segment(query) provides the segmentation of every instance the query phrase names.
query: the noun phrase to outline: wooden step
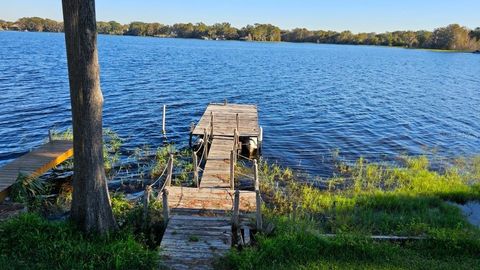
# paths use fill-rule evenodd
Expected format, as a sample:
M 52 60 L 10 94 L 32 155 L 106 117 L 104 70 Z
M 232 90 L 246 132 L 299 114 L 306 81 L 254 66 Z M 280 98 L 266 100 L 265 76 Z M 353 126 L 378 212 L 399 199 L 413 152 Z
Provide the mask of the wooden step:
M 229 211 L 233 209 L 234 191 L 222 188 L 198 188 L 176 187 L 167 188 L 169 194 L 168 197 L 169 206 L 173 211 L 178 208 L 179 209 L 206 210 L 222 210 Z M 240 211 L 251 212 L 255 211 L 256 207 L 256 196 L 255 192 L 249 191 L 240 191 Z
M 215 259 L 226 254 L 231 247 L 231 242 L 232 236 L 230 219 L 227 217 L 207 217 L 174 215 L 170 219 L 162 240 L 160 249 L 161 261 L 163 265 L 169 269 L 213 269 L 213 263 Z

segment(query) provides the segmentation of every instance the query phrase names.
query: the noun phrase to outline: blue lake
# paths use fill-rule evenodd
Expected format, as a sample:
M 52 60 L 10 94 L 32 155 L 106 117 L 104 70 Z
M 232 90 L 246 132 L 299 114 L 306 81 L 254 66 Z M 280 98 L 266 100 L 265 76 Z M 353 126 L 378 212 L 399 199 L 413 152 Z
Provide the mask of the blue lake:
M 167 104 L 167 126 L 169 137 L 182 146 L 188 145 L 189 124 L 198 120 L 209 102 L 253 103 L 259 106 L 260 122 L 264 129 L 263 157 L 314 175 L 329 175 L 331 171 L 332 150 L 338 149 L 343 158 L 350 160 L 363 156 L 372 161 L 390 161 L 402 154 L 414 155 L 433 152 L 444 157 L 467 156 L 480 153 L 480 55 L 378 47 L 279 43 L 261 43 L 110 36 L 99 36 L 99 53 L 101 69 L 101 84 L 105 99 L 104 125 L 116 131 L 126 140 L 125 150 L 147 144 L 154 147 L 162 144 L 161 125 L 162 105 Z M 49 128 L 64 130 L 71 125 L 66 56 L 63 34 L 45 33 L 0 32 L 0 166 L 44 142 Z

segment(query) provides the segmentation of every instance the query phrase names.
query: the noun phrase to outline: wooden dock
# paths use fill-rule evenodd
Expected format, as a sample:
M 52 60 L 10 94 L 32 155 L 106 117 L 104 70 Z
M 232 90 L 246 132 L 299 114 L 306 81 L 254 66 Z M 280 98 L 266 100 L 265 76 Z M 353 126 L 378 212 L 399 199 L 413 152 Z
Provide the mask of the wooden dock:
M 8 190 L 11 185 L 15 183 L 19 175 L 22 174 L 31 177 L 39 176 L 44 173 L 53 168 L 67 159 L 73 156 L 73 146 L 71 141 L 57 140 L 53 140 L 22 156 L 0 168 L 0 203 L 8 194 Z
M 232 239 L 236 231 L 231 229 L 239 226 L 240 215 L 244 215 L 258 211 L 257 203 L 260 192 L 252 191 L 243 191 L 231 189 L 233 185 L 232 158 L 236 160 L 236 154 L 239 150 L 238 141 L 240 137 L 259 137 L 258 115 L 256 106 L 250 105 L 226 104 L 222 105 L 210 104 L 197 125 L 191 133 L 204 139 L 206 147 L 205 164 L 198 188 L 168 187 L 164 190 L 164 199 L 167 199 L 170 212 L 168 224 L 161 243 L 161 250 L 162 264 L 169 269 L 213 269 L 213 263 L 217 257 L 222 256 L 232 247 Z
M 203 136 L 205 130 L 210 130 L 213 122 L 213 136 L 226 136 L 233 137 L 234 128 L 238 130 L 239 136 L 252 137 L 256 137 L 260 135 L 260 130 L 258 120 L 258 111 L 256 105 L 234 104 L 210 104 L 207 108 L 200 120 L 192 132 L 194 135 Z

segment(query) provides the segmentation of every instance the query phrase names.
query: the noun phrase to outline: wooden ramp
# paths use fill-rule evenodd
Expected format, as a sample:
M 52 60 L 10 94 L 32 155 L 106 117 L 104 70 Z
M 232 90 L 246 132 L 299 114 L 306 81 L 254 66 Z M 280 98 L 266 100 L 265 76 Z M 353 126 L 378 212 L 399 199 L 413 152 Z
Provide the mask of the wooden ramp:
M 9 187 L 16 182 L 16 181 L 20 173 L 30 177 L 35 177 L 44 173 L 53 168 L 67 159 L 73 156 L 73 146 L 71 141 L 55 140 L 45 144 L 22 156 L 10 163 L 0 168 L 0 202 L 7 196 Z
M 223 105 L 210 104 L 192 133 L 199 136 L 205 135 L 208 129 L 211 142 L 202 176 L 200 180 L 199 188 L 171 187 L 166 188 L 168 195 L 168 206 L 172 213 L 161 243 L 162 265 L 168 269 L 213 269 L 213 263 L 217 257 L 222 256 L 232 247 L 232 213 L 234 206 L 235 191 L 230 190 L 230 158 L 231 152 L 234 148 L 234 129 L 237 129 L 239 136 L 247 137 L 252 136 L 259 136 L 258 114 L 256 106 L 250 105 L 227 104 Z M 256 211 L 257 193 L 252 191 L 239 191 L 238 204 L 239 213 L 246 214 Z

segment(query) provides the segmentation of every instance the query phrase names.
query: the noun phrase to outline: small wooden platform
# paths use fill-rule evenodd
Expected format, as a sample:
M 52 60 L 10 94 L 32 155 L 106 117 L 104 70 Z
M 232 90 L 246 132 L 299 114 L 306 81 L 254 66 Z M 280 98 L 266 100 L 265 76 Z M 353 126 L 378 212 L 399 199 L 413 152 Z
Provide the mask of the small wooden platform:
M 67 159 L 73 156 L 73 146 L 71 141 L 55 140 L 43 145 L 24 155 L 0 168 L 0 201 L 2 201 L 7 195 L 9 187 L 16 182 L 16 181 L 20 173 L 30 177 L 35 177 L 44 173 L 53 168 Z
M 213 136 L 229 136 L 233 137 L 233 132 L 236 127 L 237 129 L 237 123 L 236 119 L 238 114 L 239 123 L 238 128 L 239 136 L 243 136 L 258 137 L 260 133 L 260 130 L 258 122 L 258 111 L 256 105 L 234 104 L 227 104 L 223 105 L 219 104 L 209 104 L 198 124 L 193 131 L 192 135 L 203 135 L 205 130 L 205 129 L 210 130 L 211 124 L 211 115 L 213 114 L 214 121 L 213 122 Z

